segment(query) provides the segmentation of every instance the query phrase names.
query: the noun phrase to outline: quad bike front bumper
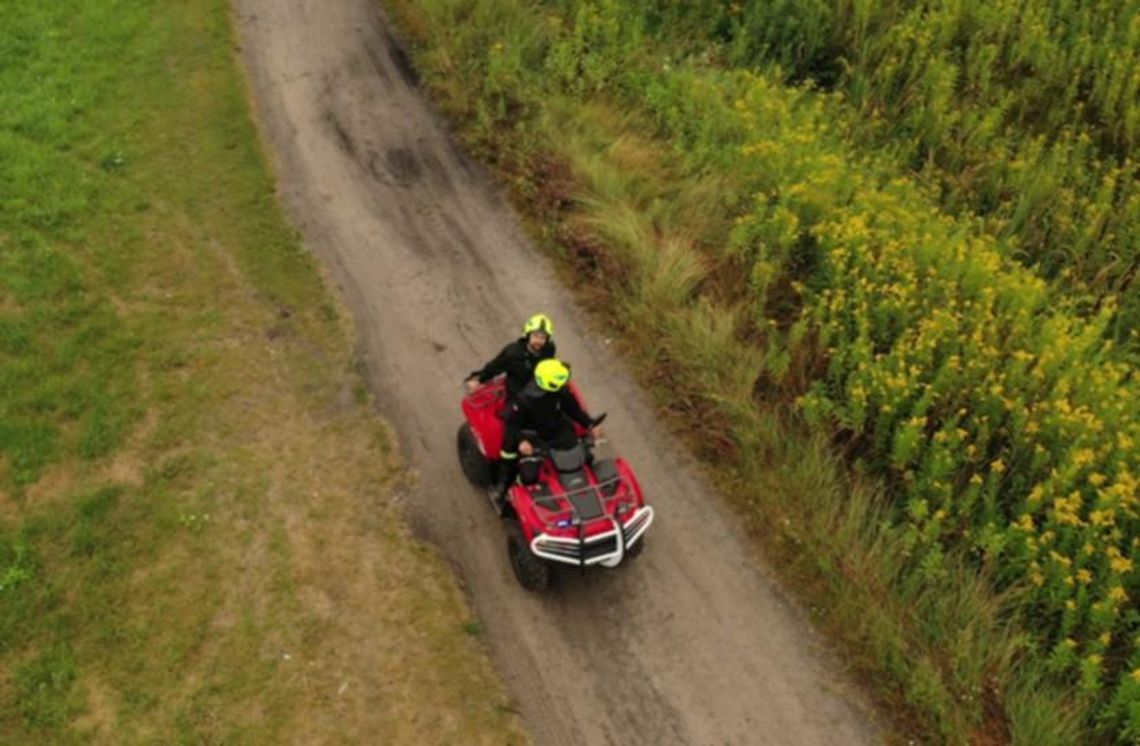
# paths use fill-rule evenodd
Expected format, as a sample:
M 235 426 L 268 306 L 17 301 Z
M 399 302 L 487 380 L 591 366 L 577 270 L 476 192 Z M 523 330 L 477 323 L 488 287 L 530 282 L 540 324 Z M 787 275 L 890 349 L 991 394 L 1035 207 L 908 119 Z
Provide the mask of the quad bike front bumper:
M 653 507 L 643 506 L 618 519 L 610 518 L 611 529 L 589 536 L 570 537 L 556 535 L 544 532 L 536 535 L 530 542 L 530 550 L 537 556 L 547 560 L 577 566 L 601 565 L 607 567 L 614 567 L 621 563 L 625 556 L 643 536 L 654 520 Z

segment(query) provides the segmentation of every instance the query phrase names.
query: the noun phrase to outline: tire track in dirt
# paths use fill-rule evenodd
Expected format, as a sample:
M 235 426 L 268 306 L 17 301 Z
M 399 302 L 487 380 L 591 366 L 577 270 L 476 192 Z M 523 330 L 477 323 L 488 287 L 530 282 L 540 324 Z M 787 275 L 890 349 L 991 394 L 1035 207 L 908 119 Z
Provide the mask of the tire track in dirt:
M 419 531 L 440 547 L 458 571 L 477 614 L 485 621 L 491 652 L 536 742 L 547 744 L 859 744 L 878 739 L 873 716 L 851 684 L 825 663 L 827 653 L 814 638 L 804 616 L 785 600 L 751 554 L 732 518 L 710 493 L 688 457 L 653 418 L 652 409 L 603 341 L 589 336 L 581 313 L 521 232 L 509 208 L 478 169 L 459 153 L 416 87 L 418 81 L 374 0 L 234 0 L 243 53 L 259 118 L 278 167 L 279 188 L 308 245 L 325 264 L 355 317 L 367 377 L 421 479 L 409 500 L 409 511 Z M 614 572 L 569 573 L 545 596 L 530 595 L 516 586 L 504 553 L 504 534 L 482 494 L 465 484 L 454 453 L 461 377 L 500 348 L 525 316 L 538 309 L 554 316 L 558 341 L 595 411 L 607 410 L 610 439 L 635 467 L 659 518 L 643 556 Z

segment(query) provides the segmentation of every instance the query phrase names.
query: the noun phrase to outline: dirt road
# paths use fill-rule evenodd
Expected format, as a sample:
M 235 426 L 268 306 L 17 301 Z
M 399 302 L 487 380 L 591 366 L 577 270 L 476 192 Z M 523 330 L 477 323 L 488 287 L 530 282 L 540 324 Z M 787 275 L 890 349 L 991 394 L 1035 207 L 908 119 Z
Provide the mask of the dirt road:
M 857 692 L 834 671 L 801 614 L 788 603 L 745 547 L 741 534 L 668 434 L 654 421 L 651 407 L 603 340 L 589 336 L 580 313 L 518 227 L 512 212 L 480 172 L 452 146 L 437 116 L 428 108 L 375 0 L 234 0 L 242 47 L 260 121 L 273 153 L 284 198 L 308 245 L 329 268 L 356 320 L 368 378 L 420 478 L 408 508 L 420 531 L 445 553 L 462 577 L 477 614 L 485 621 L 491 652 L 536 742 L 543 744 L 854 744 L 875 742 L 878 733 Z M 633 463 L 659 515 L 642 557 L 617 571 L 567 575 L 544 597 L 519 589 L 506 562 L 503 532 L 483 495 L 466 484 L 454 456 L 461 378 L 515 334 L 523 317 L 539 309 L 558 324 L 557 341 L 595 411 L 607 410 L 611 444 Z

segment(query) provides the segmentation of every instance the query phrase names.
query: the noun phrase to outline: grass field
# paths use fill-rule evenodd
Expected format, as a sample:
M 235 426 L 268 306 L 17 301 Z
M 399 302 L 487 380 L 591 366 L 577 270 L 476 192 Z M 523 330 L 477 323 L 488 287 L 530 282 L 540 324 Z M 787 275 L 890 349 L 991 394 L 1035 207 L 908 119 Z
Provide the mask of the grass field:
M 282 214 L 250 117 L 225 1 L 63 0 L 54 3 L 10 2 L 0 5 L 0 743 L 411 742 L 517 743 L 526 740 L 472 630 L 478 629 L 441 559 L 410 538 L 395 498 L 406 482 L 391 435 L 374 417 L 353 365 L 350 328 Z

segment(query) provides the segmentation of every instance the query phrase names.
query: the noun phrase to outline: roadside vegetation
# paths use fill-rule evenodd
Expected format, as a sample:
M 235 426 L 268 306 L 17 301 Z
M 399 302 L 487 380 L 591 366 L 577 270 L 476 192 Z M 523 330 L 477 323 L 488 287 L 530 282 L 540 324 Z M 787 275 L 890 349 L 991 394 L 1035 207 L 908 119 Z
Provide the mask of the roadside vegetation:
M 1135 174 L 1128 154 L 1135 139 L 1135 25 L 1120 27 L 1116 4 L 1081 11 L 1044 2 L 1017 5 L 1029 26 L 1016 26 L 1006 5 L 959 4 L 954 18 L 889 5 L 704 3 L 391 0 L 429 87 L 471 148 L 495 166 L 544 241 L 627 330 L 629 348 L 708 460 L 744 518 L 763 536 L 886 703 L 902 714 L 899 728 L 930 743 L 1128 743 L 1140 739 L 1140 580 L 1137 576 L 1140 384 L 1136 377 Z M 918 74 L 945 75 L 941 89 Z
M 225 1 L 64 0 L 0 4 L 0 743 L 445 742 L 520 743 L 525 739 L 473 631 L 478 629 L 442 559 L 410 537 L 397 501 L 406 480 L 391 434 L 375 418 L 353 366 L 351 329 L 280 210 L 250 116 Z
M 813 2 L 733 3 L 711 0 L 672 5 L 636 0 L 629 9 L 649 30 L 685 28 L 683 53 L 713 52 L 723 65 L 759 71 L 786 82 L 806 82 L 842 97 L 850 114 L 843 119 L 856 146 L 887 153 L 933 191 L 941 209 L 962 219 L 978 219 L 984 231 L 998 237 L 1003 250 L 1047 279 L 1064 282 L 1068 293 L 1083 296 L 1078 310 L 1093 311 L 1106 296 L 1115 295 L 1121 304 L 1110 332 L 1116 342 L 1140 351 L 1140 290 L 1135 285 L 1140 268 L 1140 181 L 1135 152 L 1140 140 L 1140 3 L 1130 0 L 1085 4 L 1049 2 L 855 3 L 824 0 Z

